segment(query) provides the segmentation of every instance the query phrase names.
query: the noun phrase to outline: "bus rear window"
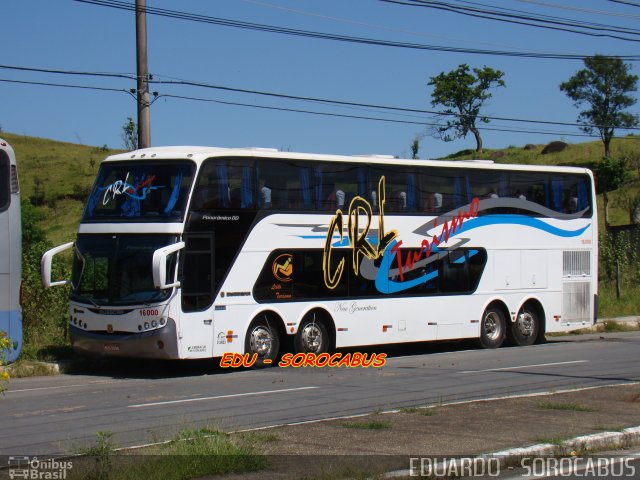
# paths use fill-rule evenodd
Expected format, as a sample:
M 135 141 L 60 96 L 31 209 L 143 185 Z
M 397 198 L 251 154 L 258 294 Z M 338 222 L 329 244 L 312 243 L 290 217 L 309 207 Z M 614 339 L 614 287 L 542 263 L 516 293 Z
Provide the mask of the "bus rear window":
M 83 221 L 165 221 L 182 221 L 193 177 L 194 165 L 190 162 L 127 162 L 125 163 L 106 163 L 102 165 L 86 207 Z

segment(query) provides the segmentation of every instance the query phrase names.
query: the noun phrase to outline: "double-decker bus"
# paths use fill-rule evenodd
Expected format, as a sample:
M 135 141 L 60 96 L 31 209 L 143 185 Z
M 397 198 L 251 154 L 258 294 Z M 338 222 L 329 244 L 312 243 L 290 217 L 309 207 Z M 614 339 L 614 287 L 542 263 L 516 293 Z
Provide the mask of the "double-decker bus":
M 592 173 L 584 168 L 500 165 L 484 161 L 401 160 L 376 156 L 339 156 L 292 153 L 266 149 L 232 149 L 193 147 L 161 147 L 111 156 L 104 160 L 85 209 L 76 241 L 48 251 L 41 260 L 44 286 L 70 282 L 70 330 L 74 347 L 79 351 L 116 356 L 181 359 L 219 357 L 228 352 L 257 354 L 258 364 L 270 363 L 284 350 L 318 354 L 342 347 L 474 338 L 485 348 L 497 348 L 507 339 L 520 346 L 542 341 L 546 333 L 574 329 L 595 322 L 597 298 L 597 224 Z M 54 282 L 50 279 L 52 257 L 61 250 L 75 248 L 72 279 Z
M 10 343 L 8 351 L 3 352 L 4 360 L 11 362 L 18 358 L 22 345 L 22 318 L 20 301 L 21 287 L 21 220 L 20 193 L 15 153 L 11 146 L 5 141 L 0 138 L 0 331 L 8 336 Z

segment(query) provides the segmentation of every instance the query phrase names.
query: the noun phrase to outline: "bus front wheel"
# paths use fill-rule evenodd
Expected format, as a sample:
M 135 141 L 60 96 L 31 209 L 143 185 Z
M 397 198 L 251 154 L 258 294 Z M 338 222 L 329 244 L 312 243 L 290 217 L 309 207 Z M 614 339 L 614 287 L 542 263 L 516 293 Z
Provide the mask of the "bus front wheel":
M 294 347 L 296 353 L 309 353 L 318 354 L 328 352 L 330 339 L 326 326 L 322 321 L 316 321 L 316 315 L 314 314 L 309 318 L 305 318 L 300 325 L 294 339 Z
M 267 317 L 264 319 L 255 320 L 250 326 L 246 336 L 245 345 L 245 352 L 252 356 L 257 353 L 257 358 L 254 367 L 267 367 L 274 364 L 279 352 L 280 342 L 280 338 L 278 330 L 272 319 L 271 323 Z
M 500 347 L 504 340 L 506 335 L 506 321 L 503 313 L 499 308 L 491 307 L 484 312 L 480 328 L 479 344 L 484 348 L 491 349 Z

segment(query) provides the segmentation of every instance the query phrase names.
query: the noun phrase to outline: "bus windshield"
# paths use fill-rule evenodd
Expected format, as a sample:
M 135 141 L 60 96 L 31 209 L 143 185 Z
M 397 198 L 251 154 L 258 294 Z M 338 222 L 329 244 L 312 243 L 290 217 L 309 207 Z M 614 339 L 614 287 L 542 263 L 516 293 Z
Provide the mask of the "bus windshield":
M 101 167 L 91 194 L 88 200 L 83 219 L 84 222 L 108 221 L 163 221 L 181 221 L 184 217 L 187 201 L 195 167 L 193 163 L 187 161 L 151 162 L 104 163 Z
M 79 235 L 76 244 L 73 266 L 71 300 L 97 305 L 130 305 L 165 301 L 168 297 L 171 290 L 157 290 L 154 286 L 152 276 L 152 259 L 154 250 L 176 242 L 176 237 L 172 235 L 107 235 Z M 173 278 L 175 259 L 168 268 L 167 278 Z

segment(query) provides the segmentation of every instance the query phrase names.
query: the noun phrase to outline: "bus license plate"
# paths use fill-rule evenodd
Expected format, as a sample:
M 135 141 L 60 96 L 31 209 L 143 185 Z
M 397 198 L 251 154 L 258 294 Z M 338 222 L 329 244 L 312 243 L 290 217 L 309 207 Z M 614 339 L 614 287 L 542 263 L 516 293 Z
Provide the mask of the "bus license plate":
M 120 350 L 120 345 L 116 343 L 106 343 L 108 344 L 104 344 L 104 351 L 109 352 L 119 352 Z

